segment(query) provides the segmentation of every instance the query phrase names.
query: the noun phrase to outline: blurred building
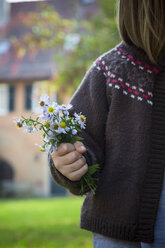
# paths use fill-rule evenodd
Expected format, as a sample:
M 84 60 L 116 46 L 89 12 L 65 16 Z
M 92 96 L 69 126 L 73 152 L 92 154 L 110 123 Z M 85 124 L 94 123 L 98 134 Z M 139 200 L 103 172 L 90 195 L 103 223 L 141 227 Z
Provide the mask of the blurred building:
M 34 56 L 28 53 L 23 56 L 17 57 L 10 44 L 10 37 L 13 35 L 19 37 L 28 31 L 21 25 L 19 17 L 27 12 L 38 11 L 36 1 L 21 1 L 7 0 L 9 1 L 0 0 L 0 195 L 13 196 L 47 196 L 67 194 L 66 190 L 53 182 L 49 170 L 47 163 L 47 155 L 38 151 L 35 143 L 41 144 L 41 134 L 26 134 L 16 128 L 13 122 L 13 118 L 20 115 L 29 116 L 32 111 L 38 112 L 37 106 L 39 97 L 42 93 L 47 93 L 56 101 L 58 97 L 53 89 L 52 80 L 55 76 L 57 72 L 55 63 L 52 56 L 55 51 L 50 50 L 40 51 Z M 68 18 L 74 17 L 79 18 L 87 18 L 97 12 L 97 6 L 94 0 L 54 0 L 46 1 L 60 13 L 63 17 Z M 74 36 L 68 37 L 65 50 L 71 49 L 72 45 L 78 37 Z

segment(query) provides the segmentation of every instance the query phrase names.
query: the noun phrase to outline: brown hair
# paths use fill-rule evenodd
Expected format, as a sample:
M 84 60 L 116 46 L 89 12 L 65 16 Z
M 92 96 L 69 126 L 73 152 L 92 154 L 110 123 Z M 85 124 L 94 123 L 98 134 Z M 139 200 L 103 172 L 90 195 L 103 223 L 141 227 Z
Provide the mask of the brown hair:
M 165 64 L 162 57 L 165 56 L 165 0 L 118 0 L 117 7 L 117 22 L 119 31 L 122 38 L 128 45 L 135 45 L 143 49 L 147 54 L 152 63 L 159 64 Z

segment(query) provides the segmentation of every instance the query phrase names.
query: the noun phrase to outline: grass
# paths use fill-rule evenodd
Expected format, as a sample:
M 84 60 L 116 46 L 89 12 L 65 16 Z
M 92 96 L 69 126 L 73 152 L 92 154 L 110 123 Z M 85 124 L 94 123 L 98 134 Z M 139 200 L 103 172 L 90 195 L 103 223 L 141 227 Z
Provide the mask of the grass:
M 80 213 L 82 202 L 84 198 L 78 197 L 68 197 L 62 198 L 58 198 L 42 199 L 34 199 L 12 200 L 0 200 L 0 248 L 69 248 L 92 248 L 92 233 L 88 231 L 79 228 L 80 217 Z

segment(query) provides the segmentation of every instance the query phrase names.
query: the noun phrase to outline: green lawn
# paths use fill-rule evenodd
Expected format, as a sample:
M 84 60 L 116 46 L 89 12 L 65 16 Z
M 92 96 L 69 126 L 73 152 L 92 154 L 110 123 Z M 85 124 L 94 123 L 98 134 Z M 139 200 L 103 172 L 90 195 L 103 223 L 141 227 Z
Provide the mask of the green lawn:
M 34 199 L 12 200 L 0 200 L 0 248 L 69 248 L 92 248 L 92 233 L 88 231 L 79 228 L 80 213 L 82 202 L 84 198 L 80 197 L 68 197 L 62 198 L 58 198 L 42 199 Z

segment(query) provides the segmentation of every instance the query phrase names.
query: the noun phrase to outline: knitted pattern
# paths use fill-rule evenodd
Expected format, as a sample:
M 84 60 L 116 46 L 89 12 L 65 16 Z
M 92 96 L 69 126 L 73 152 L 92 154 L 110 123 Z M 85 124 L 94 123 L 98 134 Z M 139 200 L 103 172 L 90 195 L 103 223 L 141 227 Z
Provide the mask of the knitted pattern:
M 98 163 L 100 164 L 100 172 L 96 175 L 99 180 L 95 196 L 87 188 L 86 195 L 81 210 L 81 216 L 80 227 L 84 229 L 102 234 L 109 237 L 124 240 L 145 242 L 152 243 L 154 240 L 154 227 L 163 180 L 165 159 L 165 117 L 164 112 L 165 104 L 164 95 L 161 94 L 160 88 L 156 88 L 156 80 L 164 69 L 151 63 L 147 55 L 142 49 L 135 46 L 130 46 L 122 42 L 112 49 L 106 52 L 97 58 L 86 73 L 82 81 L 69 102 L 74 106 L 68 111 L 72 117 L 75 112 L 81 112 L 87 117 L 86 129 L 78 135 L 84 138 L 83 143 L 87 148 L 87 152 L 83 154 L 86 159 L 88 166 Z M 75 195 L 79 195 L 80 189 L 80 181 L 73 182 L 66 178 L 58 171 L 49 154 L 49 163 L 52 175 L 56 182 L 66 188 Z M 163 83 L 160 87 L 165 87 Z M 159 95 L 160 100 L 156 99 Z
M 128 52 L 124 43 L 121 43 L 113 49 L 105 53 L 98 58 L 93 64 L 97 69 L 102 71 L 106 78 L 106 82 L 108 86 L 112 88 L 111 92 L 116 89 L 122 91 L 123 94 L 135 100 L 142 101 L 147 103 L 152 106 L 154 101 L 152 101 L 153 95 L 152 91 L 154 86 L 146 83 L 146 78 L 144 83 L 142 80 L 145 80 L 140 77 L 145 74 L 139 72 L 139 76 L 138 78 L 135 78 L 136 73 L 138 73 L 138 70 L 145 71 L 150 74 L 155 74 L 151 78 L 156 76 L 159 72 L 158 68 L 150 63 L 146 63 L 139 60 L 135 52 L 134 56 Z M 130 64 L 129 71 L 127 69 L 125 72 L 128 79 L 121 77 L 121 71 L 123 74 L 123 70 L 126 69 L 128 64 Z M 114 69 L 117 73 L 113 73 Z M 110 59 L 112 55 L 113 60 Z M 140 52 L 143 53 L 142 49 Z M 108 56 L 108 61 L 106 60 Z M 123 64 L 119 64 L 119 62 L 122 63 Z
M 152 68 L 147 64 L 143 63 L 142 61 L 136 60 L 135 59 L 132 55 L 129 54 L 120 47 L 118 48 L 116 48 L 118 54 L 122 56 L 121 57 L 127 60 L 128 61 L 130 61 L 133 66 L 137 66 L 140 70 L 145 70 L 149 73 L 151 74 L 153 73 L 157 73 L 155 74 L 159 73 L 159 70 L 156 68 Z
M 123 94 L 127 95 L 132 98 L 140 101 L 145 100 L 146 100 L 147 103 L 151 105 L 153 104 L 152 99 L 153 95 L 152 92 L 148 91 L 148 92 L 141 88 L 137 88 L 136 85 L 132 85 L 132 87 L 128 82 L 124 82 L 123 78 L 119 77 L 116 75 L 110 72 L 108 66 L 104 67 L 105 61 L 100 59 L 100 60 L 96 62 L 98 71 L 99 70 L 102 70 L 105 76 L 109 87 L 112 87 L 119 90 L 120 88 L 123 93 Z

